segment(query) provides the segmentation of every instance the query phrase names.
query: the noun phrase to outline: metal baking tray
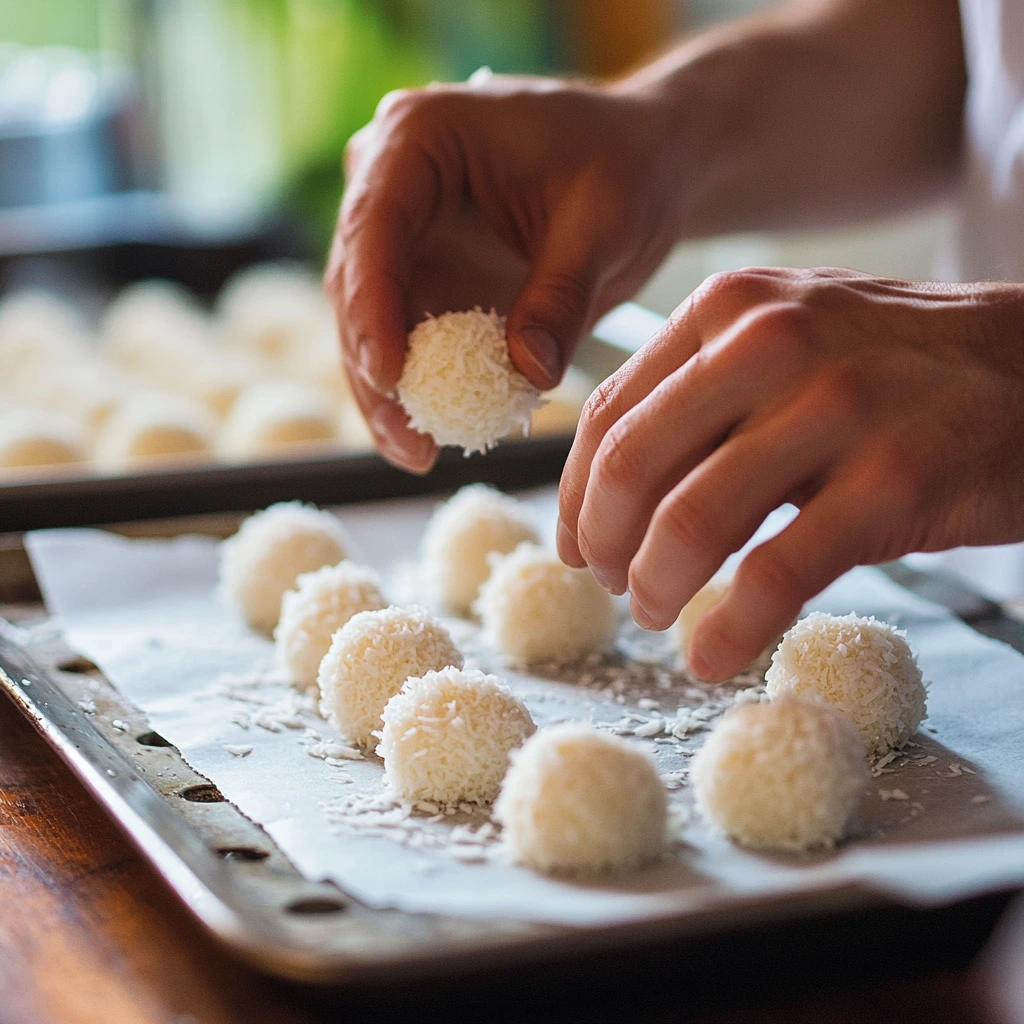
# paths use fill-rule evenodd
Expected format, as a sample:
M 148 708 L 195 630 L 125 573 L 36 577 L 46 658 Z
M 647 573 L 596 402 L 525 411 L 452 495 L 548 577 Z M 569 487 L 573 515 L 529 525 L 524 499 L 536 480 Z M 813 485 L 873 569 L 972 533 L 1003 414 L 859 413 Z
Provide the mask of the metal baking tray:
M 577 983 L 589 971 L 604 984 L 615 978 L 646 977 L 655 964 L 671 965 L 672 978 L 692 980 L 735 970 L 762 972 L 832 970 L 836 956 L 874 962 L 879 927 L 912 943 L 914 961 L 948 962 L 956 954 L 973 955 L 1010 897 L 1000 893 L 938 910 L 913 909 L 862 886 L 790 896 L 652 922 L 578 929 L 505 920 L 484 921 L 376 910 L 361 905 L 330 883 L 303 878 L 262 830 L 225 800 L 211 782 L 195 772 L 91 664 L 69 650 L 49 626 L 14 546 L 0 551 L 0 579 L 22 581 L 1 596 L 23 603 L 0 605 L 0 664 L 0 687 L 105 808 L 201 924 L 221 944 L 260 969 L 294 981 L 352 987 L 431 984 L 443 979 L 492 978 L 572 962 Z M 979 628 L 1024 650 L 1024 625 L 961 587 L 893 565 L 892 578 L 962 611 Z M 230 532 L 231 516 L 208 521 L 209 532 Z M 170 523 L 153 532 L 168 533 Z

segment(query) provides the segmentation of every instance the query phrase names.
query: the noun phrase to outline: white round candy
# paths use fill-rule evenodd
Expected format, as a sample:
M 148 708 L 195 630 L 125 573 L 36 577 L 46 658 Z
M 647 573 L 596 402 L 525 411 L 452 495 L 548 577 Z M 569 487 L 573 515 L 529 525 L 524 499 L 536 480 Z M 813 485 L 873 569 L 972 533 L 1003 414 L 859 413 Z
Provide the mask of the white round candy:
M 28 469 L 63 465 L 82 461 L 83 456 L 81 438 L 73 422 L 56 414 L 26 409 L 10 409 L 0 414 L 0 469 Z
M 539 392 L 513 367 L 508 352 L 504 318 L 479 310 L 455 312 L 424 320 L 409 334 L 409 348 L 396 392 L 415 430 L 431 435 L 438 444 L 460 446 L 468 452 L 485 451 L 515 430 L 528 430 L 532 411 L 542 403 Z
M 296 381 L 276 380 L 257 383 L 241 393 L 232 406 L 222 426 L 218 442 L 219 451 L 225 458 L 243 460 L 275 455 L 335 441 L 337 437 L 337 414 L 323 394 Z
M 381 714 L 389 699 L 399 692 L 408 678 L 449 667 L 463 668 L 463 658 L 448 631 L 440 621 L 422 608 L 392 606 L 385 609 L 359 612 L 334 634 L 328 651 L 319 666 L 318 677 L 321 713 L 332 722 L 349 741 L 365 749 L 372 749 L 375 743 L 373 734 L 382 727 Z
M 656 859 L 665 847 L 667 808 L 666 794 L 653 758 L 641 749 L 618 738 L 584 726 L 562 725 L 541 730 L 512 755 L 512 763 L 495 806 L 495 816 L 504 826 L 504 840 L 516 861 L 545 872 L 597 871 L 631 867 Z
M 881 755 L 904 744 L 913 735 L 926 714 L 926 690 L 921 673 L 904 632 L 874 618 L 863 618 L 852 614 L 837 616 L 816 612 L 799 621 L 784 636 L 766 674 L 767 693 L 773 698 L 785 693 L 815 693 L 852 718 L 870 755 Z
M 94 455 L 97 465 L 110 472 L 125 472 L 151 459 L 166 462 L 191 461 L 210 456 L 215 421 L 206 408 L 192 400 L 169 394 L 140 394 L 127 399 L 107 415 L 96 437 Z
M 105 348 L 112 358 L 131 366 L 145 366 L 150 360 L 154 349 L 173 349 L 174 342 L 182 339 L 208 341 L 211 329 L 209 321 L 187 289 L 171 280 L 142 280 L 125 287 L 106 309 L 100 327 Z
M 283 594 L 294 586 L 298 575 L 341 562 L 348 554 L 349 540 L 341 524 L 335 516 L 299 502 L 282 502 L 246 518 L 236 534 L 220 546 L 220 586 L 222 595 L 240 611 L 249 625 L 263 632 L 270 632 L 278 622 Z
M 768 703 L 747 703 L 731 709 L 717 724 L 691 763 L 690 777 L 698 807 L 712 824 L 741 844 L 757 848 L 797 850 L 834 844 L 846 835 L 869 779 L 864 747 L 850 719 L 821 700 L 789 695 Z
M 321 333 L 326 329 L 333 329 L 333 314 L 318 281 L 302 265 L 283 262 L 253 265 L 239 272 L 226 283 L 218 299 L 217 308 L 227 340 L 269 359 L 287 361 L 289 352 L 305 335 Z
M 496 557 L 491 575 L 481 588 L 477 606 L 488 641 L 515 663 L 530 664 L 547 660 L 570 660 L 596 650 L 610 640 L 614 632 L 615 614 L 612 599 L 596 582 L 588 570 L 568 568 L 553 554 L 533 544 L 521 544 L 509 555 Z
M 287 590 L 282 597 L 280 615 L 274 634 L 278 662 L 293 684 L 303 687 L 315 687 L 319 667 L 331 644 L 331 637 L 356 614 L 363 611 L 383 608 L 386 604 L 377 574 L 369 569 L 344 560 L 337 565 L 324 567 L 298 576 L 294 590 Z
M 534 722 L 522 702 L 494 676 L 451 667 L 408 679 L 400 693 L 390 699 L 383 710 L 383 726 L 378 752 L 384 758 L 387 783 L 400 799 L 411 802 L 423 800 L 446 804 L 462 802 L 487 803 L 495 798 L 506 770 L 510 752 L 535 730 Z
M 511 553 L 520 543 L 539 540 L 532 517 L 524 506 L 513 498 L 483 484 L 474 484 L 462 488 L 447 502 L 436 509 L 425 531 L 422 544 L 422 580 L 432 598 L 448 610 L 463 615 L 470 612 L 482 585 L 491 573 L 490 555 Z

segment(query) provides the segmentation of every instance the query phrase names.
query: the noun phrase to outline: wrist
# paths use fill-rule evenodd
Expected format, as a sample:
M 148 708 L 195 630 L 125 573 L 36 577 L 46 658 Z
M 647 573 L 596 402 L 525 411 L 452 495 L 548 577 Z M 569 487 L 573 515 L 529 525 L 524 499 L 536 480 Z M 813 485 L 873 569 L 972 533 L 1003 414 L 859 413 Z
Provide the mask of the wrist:
M 750 70 L 740 71 L 743 45 L 711 45 L 709 41 L 700 40 L 609 86 L 609 91 L 639 106 L 643 113 L 642 123 L 650 143 L 649 167 L 660 170 L 668 192 L 679 239 L 704 236 L 721 231 L 729 219 L 725 207 L 739 182 L 744 150 L 748 148 L 747 127 L 752 120 L 751 101 L 745 98 L 746 90 L 737 90 L 737 82 L 749 79 Z

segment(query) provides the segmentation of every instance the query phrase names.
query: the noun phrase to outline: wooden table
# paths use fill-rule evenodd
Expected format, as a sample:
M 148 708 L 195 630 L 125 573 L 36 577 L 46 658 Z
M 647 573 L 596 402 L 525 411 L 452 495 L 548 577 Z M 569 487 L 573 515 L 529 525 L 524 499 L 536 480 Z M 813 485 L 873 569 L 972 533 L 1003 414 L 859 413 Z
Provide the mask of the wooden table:
M 415 1004 L 382 1004 L 380 994 L 312 992 L 264 978 L 221 953 L 201 932 L 112 823 L 4 697 L 0 695 L 0 1024 L 249 1024 L 361 1020 L 430 1020 L 430 1000 L 450 1020 L 529 1022 L 757 1021 L 761 1024 L 786 1021 L 954 1021 L 967 1023 L 986 1020 L 977 983 L 968 970 L 952 969 L 874 983 L 857 981 L 821 989 L 792 978 L 772 992 L 731 991 L 697 997 L 685 991 L 633 992 L 611 1000 L 604 994 L 596 1005 L 586 992 L 573 991 L 570 971 L 557 1004 L 520 1007 L 514 985 L 501 988 L 486 1005 L 452 1010 L 456 992 L 418 993 Z M 900 949 L 886 949 L 886 935 L 878 934 L 879 957 L 899 957 Z

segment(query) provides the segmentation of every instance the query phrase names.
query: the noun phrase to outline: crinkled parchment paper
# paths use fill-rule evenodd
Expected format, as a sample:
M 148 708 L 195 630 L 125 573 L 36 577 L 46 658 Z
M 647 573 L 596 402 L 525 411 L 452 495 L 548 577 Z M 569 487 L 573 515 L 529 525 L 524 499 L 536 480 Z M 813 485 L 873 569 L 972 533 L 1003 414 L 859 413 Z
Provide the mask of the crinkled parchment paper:
M 688 763 L 715 718 L 736 699 L 757 699 L 755 679 L 708 689 L 674 668 L 666 637 L 643 634 L 623 616 L 616 651 L 582 664 L 524 674 L 507 672 L 466 622 L 452 625 L 472 664 L 502 673 L 526 702 L 540 726 L 569 719 L 590 722 L 650 746 L 669 787 L 678 839 L 665 863 L 634 873 L 587 881 L 546 878 L 508 864 L 486 809 L 465 807 L 447 815 L 427 805 L 410 811 L 387 798 L 379 758 L 353 759 L 332 729 L 275 675 L 271 642 L 250 632 L 215 595 L 216 544 L 190 536 L 171 541 L 126 540 L 96 531 L 72 530 L 30 534 L 27 544 L 48 605 L 61 623 L 71 646 L 93 660 L 191 764 L 268 833 L 309 878 L 330 878 L 353 896 L 375 907 L 581 925 L 669 915 L 764 896 L 864 882 L 919 902 L 940 902 L 1024 879 L 1024 658 L 866 569 L 851 572 L 817 599 L 814 608 L 875 615 L 906 628 L 930 686 L 928 722 L 905 752 L 875 767 L 855 837 L 835 852 L 805 857 L 773 857 L 742 850 L 717 836 L 693 814 L 686 780 Z M 434 501 L 416 500 L 345 508 L 340 515 L 357 540 L 360 559 L 382 570 L 395 598 L 408 600 L 411 575 L 407 569 Z M 543 521 L 554 523 L 554 494 L 549 489 L 529 497 Z

